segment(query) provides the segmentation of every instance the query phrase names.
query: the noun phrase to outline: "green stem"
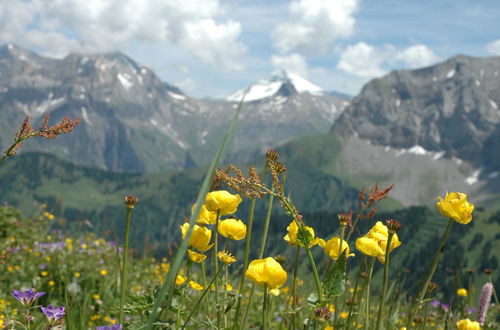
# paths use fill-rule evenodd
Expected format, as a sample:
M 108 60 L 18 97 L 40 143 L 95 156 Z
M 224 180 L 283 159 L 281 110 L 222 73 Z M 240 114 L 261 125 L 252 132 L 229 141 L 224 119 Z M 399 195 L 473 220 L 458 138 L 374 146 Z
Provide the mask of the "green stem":
M 370 262 L 366 283 L 366 287 L 365 316 L 365 329 L 370 329 L 369 325 L 369 321 L 370 301 L 370 287 L 372 274 L 374 266 L 375 258 L 376 257 L 372 257 Z
M 207 286 L 206 277 L 206 272 L 205 261 L 203 261 L 201 262 L 202 278 L 203 285 L 206 289 Z M 204 297 L 205 303 L 206 305 L 207 315 L 210 315 L 210 307 L 209 303 L 208 298 L 205 294 Z
M 247 227 L 247 231 L 245 239 L 245 246 L 244 257 L 243 268 L 240 280 L 239 291 L 240 298 L 238 300 L 234 317 L 233 322 L 233 327 L 237 326 L 239 319 L 239 315 L 244 294 L 245 273 L 249 263 L 249 256 L 251 241 L 251 236 L 253 224 L 254 214 L 256 199 L 252 199 L 251 201 L 249 213 L 249 219 Z
M 220 215 L 220 210 L 217 210 L 215 228 L 214 252 L 214 269 L 216 274 L 220 273 L 219 272 L 218 257 L 218 226 Z M 217 326 L 220 330 L 221 326 L 221 311 L 219 303 L 219 291 L 218 280 L 216 277 L 215 284 L 215 300 L 217 319 Z
M 271 191 L 269 197 L 268 207 L 265 220 L 263 233 L 262 235 L 261 242 L 258 259 L 262 259 L 264 252 L 266 244 L 271 216 L 274 197 L 274 191 Z M 246 329 L 246 324 L 251 303 L 252 303 L 253 297 L 255 290 L 255 286 L 253 283 L 249 298 L 249 301 L 246 309 L 244 318 L 242 323 L 240 329 Z
M 297 245 L 296 250 L 294 268 L 292 283 L 292 307 L 293 311 L 292 316 L 292 330 L 295 330 L 296 324 L 296 283 L 298 268 L 299 259 L 300 251 L 300 246 Z
M 343 251 L 343 243 L 345 234 L 345 230 L 346 226 L 341 224 L 340 240 L 339 244 L 338 257 L 339 255 L 339 258 Z M 333 325 L 334 324 L 336 323 L 339 307 L 338 309 L 338 296 L 335 296 L 334 301 Z M 346 253 L 346 258 L 347 256 L 347 251 Z
M 389 231 L 388 237 L 385 254 L 384 272 L 383 277 L 383 286 L 382 291 L 380 296 L 379 307 L 376 326 L 376 330 L 379 330 L 381 326 L 383 309 L 384 308 L 385 300 L 387 289 L 388 282 L 389 264 L 390 251 L 392 240 L 394 233 L 391 231 Z
M 354 287 L 354 291 L 351 298 L 351 303 L 349 307 L 349 311 L 348 315 L 347 324 L 346 328 L 349 329 L 352 316 L 353 308 L 354 308 L 356 295 L 358 290 L 357 289 L 359 281 L 363 263 L 365 258 L 365 254 L 362 254 L 362 259 L 361 259 L 357 273 Z M 337 306 L 335 306 L 335 309 L 337 309 Z
M 323 294 L 321 284 L 314 259 L 311 252 L 310 251 L 309 247 L 305 247 L 305 249 L 311 265 L 315 281 L 316 288 L 318 296 L 318 302 L 321 304 L 323 301 Z
M 224 271 L 223 281 L 224 299 L 222 303 L 222 310 L 224 310 L 224 316 L 223 314 L 224 320 L 224 327 L 226 330 L 227 326 L 227 316 L 225 312 L 226 308 L 225 302 L 226 304 L 227 300 L 227 294 L 228 274 L 228 266 L 229 265 L 225 264 L 223 265 Z M 225 251 L 229 252 L 229 246 L 230 240 L 226 237 Z
M 126 285 L 126 270 L 128 258 L 129 234 L 130 232 L 131 218 L 133 207 L 127 207 L 126 210 L 127 214 L 126 215 L 126 222 L 125 237 L 124 244 L 123 257 L 122 268 L 120 272 L 120 301 L 119 322 L 121 324 L 123 324 L 124 314 L 125 287 Z
M 211 280 L 210 282 L 205 288 L 203 292 L 199 298 L 198 299 L 190 313 L 186 319 L 181 329 L 182 330 L 186 327 L 197 308 L 210 289 L 212 285 L 216 280 L 218 276 L 220 271 L 220 269 L 218 273 L 217 271 L 214 276 Z
M 268 302 L 267 299 L 268 293 L 267 284 L 265 284 L 264 287 L 263 303 L 262 322 L 262 329 L 265 330 L 267 329 L 267 313 L 268 305 L 267 307 Z
M 423 286 L 416 299 L 412 305 L 407 322 L 407 328 L 410 328 L 411 324 L 413 321 L 413 317 L 415 312 L 419 307 L 427 291 L 428 287 L 435 272 L 441 256 L 443 252 L 445 243 L 447 239 L 450 230 L 454 221 L 451 217 L 448 222 L 447 226 L 443 235 L 440 242 L 439 247 L 435 255 Z

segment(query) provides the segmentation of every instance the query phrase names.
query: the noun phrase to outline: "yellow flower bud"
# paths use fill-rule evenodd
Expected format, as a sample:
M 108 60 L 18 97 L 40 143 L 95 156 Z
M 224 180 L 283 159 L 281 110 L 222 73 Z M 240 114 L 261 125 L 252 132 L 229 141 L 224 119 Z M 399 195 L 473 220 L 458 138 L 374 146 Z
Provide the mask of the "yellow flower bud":
M 184 283 L 186 281 L 186 277 L 185 277 L 181 275 L 177 275 L 175 282 L 176 285 L 180 285 Z
M 216 222 L 216 214 L 215 212 L 211 212 L 207 210 L 206 205 L 202 205 L 200 211 L 197 221 L 198 224 L 205 224 L 203 225 L 211 224 L 215 224 Z M 196 204 L 194 204 L 191 209 L 192 213 L 194 213 L 196 206 Z
M 287 278 L 287 274 L 280 264 L 272 258 L 270 257 L 263 259 L 257 259 L 252 261 L 249 265 L 247 270 L 245 274 L 253 283 L 261 287 L 265 285 L 271 290 L 282 286 L 286 282 Z
M 232 214 L 236 212 L 239 205 L 242 201 L 242 199 L 239 194 L 234 195 L 224 190 L 211 192 L 207 194 L 205 203 L 206 207 L 209 212 L 219 212 L 219 215 L 225 215 Z
M 228 265 L 233 263 L 236 262 L 236 258 L 228 251 L 219 251 L 217 255 L 220 261 L 225 264 Z
M 458 330 L 480 330 L 481 328 L 479 323 L 475 321 L 471 321 L 470 319 L 463 319 L 456 323 Z
M 350 257 L 354 256 L 354 254 L 350 254 L 350 249 L 347 242 L 344 240 L 342 240 L 342 247 L 340 247 L 340 245 L 341 239 L 338 237 L 334 237 L 329 240 L 326 243 L 323 248 L 325 253 L 332 259 L 337 260 L 342 252 L 346 249 L 346 257 Z M 342 251 L 339 250 L 342 249 Z
M 245 238 L 246 234 L 247 226 L 240 220 L 231 218 L 218 222 L 218 232 L 223 236 L 230 239 L 237 240 L 241 240 Z
M 199 250 L 200 251 L 204 252 L 211 248 L 213 244 L 209 244 L 211 239 L 212 231 L 205 227 L 194 225 L 194 228 L 191 237 L 189 241 L 189 245 Z M 189 228 L 189 223 L 185 223 L 181 226 L 182 238 L 184 239 Z
M 459 288 L 457 291 L 457 295 L 463 297 L 467 297 L 468 295 L 468 293 L 466 289 L 464 288 Z
M 194 281 L 189 281 L 189 283 L 190 287 L 194 289 L 195 290 L 203 290 L 204 288 L 203 286 L 198 283 Z
M 288 227 L 287 228 L 288 233 L 284 236 L 284 240 L 288 242 L 289 245 L 294 246 L 298 245 L 303 246 L 297 240 L 298 230 L 299 232 L 299 226 L 296 221 L 292 221 Z M 315 238 L 315 233 L 313 228 L 304 225 L 305 229 L 310 233 L 312 239 L 310 243 L 309 244 L 309 248 L 315 245 L 319 245 L 323 247 L 325 243 L 323 239 L 317 238 Z
M 194 251 L 189 249 L 188 252 L 188 256 L 191 261 L 196 263 L 200 263 L 206 259 L 206 255 L 199 253 L 198 253 Z
M 467 195 L 463 193 L 455 192 L 450 192 L 452 193 L 447 193 L 445 199 L 438 197 L 438 201 L 436 205 L 442 215 L 446 216 L 462 224 L 468 224 L 472 219 L 472 212 L 475 206 L 467 201 Z

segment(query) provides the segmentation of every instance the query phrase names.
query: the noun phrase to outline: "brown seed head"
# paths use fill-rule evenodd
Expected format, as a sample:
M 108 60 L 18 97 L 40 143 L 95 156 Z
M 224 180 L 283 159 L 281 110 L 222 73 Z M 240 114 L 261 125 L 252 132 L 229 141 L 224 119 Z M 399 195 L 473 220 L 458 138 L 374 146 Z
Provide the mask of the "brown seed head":
M 468 270 L 467 268 L 467 273 L 470 275 L 474 274 L 475 271 L 474 270 L 469 268 Z
M 416 316 L 413 321 L 417 324 L 422 324 L 424 320 L 423 317 L 419 316 Z
M 489 275 L 491 275 L 493 272 L 493 270 L 489 268 L 483 270 L 484 274 Z
M 361 272 L 360 275 L 361 278 L 366 279 L 368 277 L 368 273 L 366 272 Z
M 331 313 L 328 307 L 327 306 L 323 306 L 321 307 L 317 307 L 315 310 L 315 314 L 316 318 L 322 322 L 325 322 L 330 319 L 331 315 Z
M 438 285 L 434 282 L 430 282 L 428 287 L 427 290 L 429 293 L 435 291 L 437 289 Z
M 386 221 L 386 225 L 390 233 L 394 234 L 398 232 L 401 227 L 401 223 L 396 220 L 391 219 Z
M 276 150 L 272 149 L 269 149 L 266 153 L 266 159 L 269 161 L 275 161 L 279 158 L 279 154 Z
M 279 162 L 276 162 L 274 166 L 275 166 L 275 169 L 278 174 L 280 174 L 286 171 L 286 167 L 283 163 Z
M 338 216 L 339 222 L 341 226 L 352 226 L 352 221 L 353 211 L 351 210 L 346 214 L 338 214 Z
M 282 264 L 286 263 L 286 257 L 283 255 L 276 255 L 275 257 L 274 255 L 274 258 L 279 264 L 284 265 Z
M 125 204 L 127 209 L 133 209 L 136 204 L 138 203 L 139 199 L 137 197 L 133 196 L 126 196 L 124 199 Z

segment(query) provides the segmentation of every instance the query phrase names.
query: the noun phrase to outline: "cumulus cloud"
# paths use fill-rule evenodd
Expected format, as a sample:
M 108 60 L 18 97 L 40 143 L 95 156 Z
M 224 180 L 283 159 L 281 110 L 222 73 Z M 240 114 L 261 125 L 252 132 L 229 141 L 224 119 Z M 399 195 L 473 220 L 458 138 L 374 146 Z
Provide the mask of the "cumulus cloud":
M 344 38 L 350 36 L 353 32 L 355 21 L 353 15 L 356 11 L 358 7 L 358 0 L 296 0 L 291 3 L 289 7 L 289 12 L 290 16 L 289 20 L 278 25 L 272 33 L 275 47 L 281 52 L 298 51 L 308 54 L 319 55 L 323 54 L 332 47 L 333 42 L 339 38 Z
M 424 45 L 421 44 L 408 47 L 400 52 L 395 56 L 396 60 L 402 61 L 408 68 L 415 68 L 427 66 L 434 64 L 440 60 L 440 57 L 435 54 L 431 49 Z
M 498 39 L 486 45 L 486 50 L 490 53 L 494 55 L 500 56 L 500 39 Z
M 300 54 L 294 53 L 286 56 L 274 55 L 270 58 L 273 66 L 278 69 L 283 69 L 290 72 L 295 73 L 301 76 L 306 77 L 308 76 L 308 68 L 306 60 Z
M 144 41 L 160 44 L 167 43 L 180 46 L 207 63 L 228 69 L 238 69 L 242 67 L 237 58 L 246 51 L 245 46 L 238 40 L 241 32 L 241 26 L 239 22 L 232 21 L 220 22 L 216 20 L 223 10 L 218 0 L 34 0 L 27 1 L 4 1 L 0 3 L 0 41 L 17 43 L 30 47 L 40 48 L 45 54 L 59 56 L 71 51 L 90 52 L 114 50 L 129 42 Z
M 371 78 L 383 75 L 391 69 L 398 68 L 416 68 L 436 64 L 441 58 L 425 45 L 416 45 L 408 47 L 404 49 L 398 49 L 392 45 L 387 45 L 377 48 L 363 42 L 356 43 L 358 44 L 348 46 L 341 54 L 337 67 L 347 73 L 360 77 Z

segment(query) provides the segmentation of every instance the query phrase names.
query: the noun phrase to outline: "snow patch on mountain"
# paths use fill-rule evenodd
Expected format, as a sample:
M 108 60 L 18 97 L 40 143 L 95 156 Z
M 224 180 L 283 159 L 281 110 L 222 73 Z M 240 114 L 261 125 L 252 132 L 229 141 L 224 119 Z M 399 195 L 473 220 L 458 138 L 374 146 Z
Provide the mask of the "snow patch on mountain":
M 133 84 L 130 79 L 131 79 L 130 75 L 125 73 L 119 73 L 118 72 L 117 77 L 125 90 L 129 90 L 133 85 Z
M 287 72 L 283 70 L 274 73 L 268 78 L 260 80 L 246 88 L 235 92 L 226 98 L 228 101 L 239 102 L 245 94 L 244 102 L 250 102 L 270 97 L 276 94 L 284 84 L 290 83 L 298 93 L 309 93 L 315 95 L 320 95 L 324 92 L 322 88 L 310 82 L 296 74 Z

